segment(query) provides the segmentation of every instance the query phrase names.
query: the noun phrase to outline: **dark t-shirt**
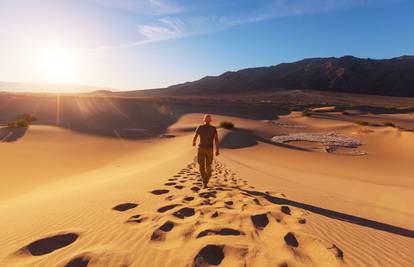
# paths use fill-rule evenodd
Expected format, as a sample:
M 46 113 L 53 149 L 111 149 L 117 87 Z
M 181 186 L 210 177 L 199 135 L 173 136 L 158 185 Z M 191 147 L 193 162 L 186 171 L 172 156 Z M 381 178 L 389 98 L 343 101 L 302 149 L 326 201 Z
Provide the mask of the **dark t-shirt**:
M 200 136 L 200 140 L 199 147 L 202 148 L 206 148 L 213 149 L 213 145 L 214 139 L 217 133 L 217 128 L 208 124 L 204 124 L 197 127 L 196 132 Z

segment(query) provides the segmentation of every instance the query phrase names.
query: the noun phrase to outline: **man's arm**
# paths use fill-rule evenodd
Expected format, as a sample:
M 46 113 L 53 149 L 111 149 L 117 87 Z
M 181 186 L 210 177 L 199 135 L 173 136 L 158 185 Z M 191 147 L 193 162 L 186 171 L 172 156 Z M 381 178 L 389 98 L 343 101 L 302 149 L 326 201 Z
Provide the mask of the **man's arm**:
M 195 132 L 195 134 L 193 138 L 193 146 L 196 146 L 196 142 L 199 135 L 198 127 Z
M 217 130 L 214 138 L 216 150 L 216 153 L 215 153 L 217 157 L 220 153 L 219 150 L 219 140 Z

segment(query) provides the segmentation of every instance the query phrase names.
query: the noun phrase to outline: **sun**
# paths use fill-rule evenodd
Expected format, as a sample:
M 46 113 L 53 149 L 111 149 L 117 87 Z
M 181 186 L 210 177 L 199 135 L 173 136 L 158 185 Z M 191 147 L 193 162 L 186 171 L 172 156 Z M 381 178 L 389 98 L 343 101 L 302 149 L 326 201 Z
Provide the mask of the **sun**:
M 76 53 L 71 50 L 59 47 L 45 48 L 40 54 L 39 58 L 41 73 L 45 82 L 62 83 L 72 82 L 75 80 L 77 71 L 77 62 Z

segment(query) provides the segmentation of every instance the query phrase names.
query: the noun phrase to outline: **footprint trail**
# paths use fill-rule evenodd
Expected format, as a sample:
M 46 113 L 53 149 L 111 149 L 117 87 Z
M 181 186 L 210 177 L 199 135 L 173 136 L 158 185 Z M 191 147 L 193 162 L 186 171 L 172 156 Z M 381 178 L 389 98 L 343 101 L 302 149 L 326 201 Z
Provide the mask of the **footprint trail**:
M 277 205 L 268 201 L 262 196 L 251 191 L 254 187 L 249 185 L 248 181 L 238 176 L 219 161 L 215 161 L 213 175 L 210 180 L 208 189 L 202 188 L 202 181 L 198 171 L 196 162 L 190 163 L 171 178 L 161 181 L 162 185 L 151 192 L 165 201 L 165 205 L 159 207 L 152 213 L 148 215 L 150 222 L 142 226 L 148 234 L 147 240 L 148 244 L 155 253 L 167 250 L 174 254 L 174 250 L 185 250 L 187 259 L 175 259 L 182 265 L 184 260 L 188 266 L 207 266 L 211 265 L 244 266 L 274 266 L 309 265 L 340 266 L 345 265 L 343 252 L 333 244 L 328 244 L 302 232 L 301 227 L 306 223 L 305 212 L 297 208 L 284 205 Z M 286 197 L 282 193 L 274 195 L 280 197 Z

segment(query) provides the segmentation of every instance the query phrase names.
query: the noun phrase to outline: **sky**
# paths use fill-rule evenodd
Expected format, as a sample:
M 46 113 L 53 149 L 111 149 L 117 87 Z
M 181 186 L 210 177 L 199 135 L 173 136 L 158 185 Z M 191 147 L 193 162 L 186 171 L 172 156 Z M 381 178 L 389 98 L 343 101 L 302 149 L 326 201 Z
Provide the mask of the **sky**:
M 0 81 L 17 82 L 84 84 L 126 90 L 156 88 L 199 79 L 205 76 L 251 67 L 276 65 L 283 62 L 291 62 L 306 58 L 351 55 L 364 58 L 387 58 L 414 54 L 414 0 L 225 0 L 17 0 L 0 0 Z

